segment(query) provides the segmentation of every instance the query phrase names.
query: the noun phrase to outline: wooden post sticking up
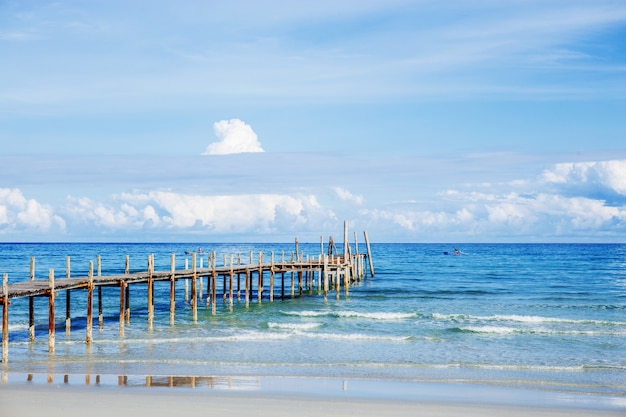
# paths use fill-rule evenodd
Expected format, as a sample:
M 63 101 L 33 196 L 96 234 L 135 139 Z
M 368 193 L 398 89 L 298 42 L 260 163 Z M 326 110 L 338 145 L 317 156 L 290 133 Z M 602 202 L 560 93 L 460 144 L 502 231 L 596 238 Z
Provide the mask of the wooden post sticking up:
M 238 271 L 237 276 L 237 300 L 240 301 L 240 275 L 241 275 Z M 238 253 L 238 266 L 241 266 L 241 255 L 242 254 Z
M 324 254 L 323 276 L 324 285 L 323 289 L 324 299 L 324 301 L 327 301 L 327 296 L 329 288 L 328 269 L 328 256 Z
M 343 269 L 339 266 L 341 265 L 337 265 L 336 274 L 335 285 L 336 293 L 336 297 L 337 301 L 340 297 L 341 285 L 341 276 Z
M 295 239 L 295 247 L 296 259 L 299 259 L 299 244 L 297 236 Z
M 250 268 L 246 268 L 245 273 L 245 287 L 244 291 L 245 307 L 249 309 L 250 291 L 249 285 L 250 281 Z
M 49 328 L 48 347 L 50 353 L 54 353 L 55 341 L 55 306 L 54 301 L 55 297 L 54 280 L 54 269 L 50 269 L 49 272 Z
M 99 327 L 102 328 L 103 326 L 103 313 L 102 292 L 102 286 L 98 286 L 98 319 Z M 101 257 L 99 254 L 97 257 L 97 276 L 100 277 L 101 275 Z
M 29 297 L 29 339 L 31 342 L 35 340 L 35 335 L 34 312 L 34 297 Z M 35 257 L 30 257 L 30 281 L 34 281 L 35 277 Z
M 258 303 L 262 302 L 263 283 L 263 279 L 262 258 L 262 252 L 259 252 L 258 261 L 259 265 L 258 266 L 258 282 L 257 293 Z
M 153 290 L 152 265 L 153 260 L 152 255 L 148 255 L 148 268 L 147 295 L 148 299 L 147 303 L 148 315 L 148 329 L 152 331 L 153 325 L 154 313 Z
M 93 261 L 90 261 L 89 264 L 88 283 L 87 304 L 87 310 L 86 333 L 86 342 L 89 346 L 92 342 L 92 336 L 93 314 Z
M 120 298 L 119 321 L 119 336 L 122 337 L 124 336 L 125 310 L 125 289 L 127 285 L 126 281 L 120 280 L 119 284 L 120 288 Z
M 371 276 L 374 277 L 374 272 L 373 261 L 372 259 L 370 245 L 367 232 L 368 231 L 364 231 L 364 236 L 366 244 L 368 260 L 369 260 L 370 272 Z
M 230 264 L 229 285 L 229 311 L 232 312 L 233 310 L 233 289 L 234 267 L 234 254 L 231 254 L 230 260 Z
M 130 287 L 128 284 L 125 289 L 125 317 L 126 323 L 130 323 Z M 129 276 L 129 270 L 130 264 L 129 259 L 129 255 L 126 255 L 125 260 L 125 274 Z
M 174 325 L 175 309 L 175 282 L 176 284 L 175 275 L 175 253 L 173 252 L 171 253 L 170 284 L 170 325 Z M 207 299 L 208 301 L 208 296 Z
M 223 277 L 223 287 L 222 285 L 223 291 L 223 302 L 225 305 L 226 301 L 227 294 L 226 287 L 226 274 L 224 274 Z M 225 268 L 228 264 L 227 263 L 227 255 L 228 254 L 224 253 L 223 258 L 223 265 Z
M 4 272 L 2 285 L 3 293 L 2 318 L 2 363 L 6 364 L 8 360 L 8 308 L 9 304 L 8 283 L 8 274 Z M 32 257 L 31 260 L 32 263 Z
M 354 231 L 355 251 L 356 258 L 355 265 L 355 280 L 359 280 L 363 277 L 362 276 L 359 266 L 359 260 L 360 258 L 359 253 L 359 249 L 356 230 Z
M 71 292 L 68 288 L 66 291 L 66 318 L 65 322 L 66 326 L 66 335 L 69 335 L 71 330 Z M 70 270 L 70 256 L 66 256 L 66 278 L 70 278 L 71 275 Z
M 211 302 L 211 274 L 207 274 L 207 282 L 206 301 L 206 305 L 207 309 L 210 306 Z M 207 268 L 211 271 L 212 271 L 215 260 L 213 258 L 213 253 L 209 253 L 207 256 Z
M 197 323 L 197 276 L 196 259 L 197 255 L 195 251 L 192 254 L 192 274 L 191 297 L 191 301 L 192 315 L 193 323 Z
M 212 266 L 212 275 L 211 279 L 212 279 L 211 287 L 212 295 L 211 294 L 212 302 L 212 315 L 216 315 L 216 281 L 217 277 L 216 266 L 216 253 L 217 252 L 213 251 L 212 258 L 213 259 Z
M 274 272 L 274 253 L 272 250 L 271 255 L 270 278 L 270 302 L 274 302 L 274 277 L 275 279 Z M 296 237 L 296 241 L 297 243 L 297 239 Z

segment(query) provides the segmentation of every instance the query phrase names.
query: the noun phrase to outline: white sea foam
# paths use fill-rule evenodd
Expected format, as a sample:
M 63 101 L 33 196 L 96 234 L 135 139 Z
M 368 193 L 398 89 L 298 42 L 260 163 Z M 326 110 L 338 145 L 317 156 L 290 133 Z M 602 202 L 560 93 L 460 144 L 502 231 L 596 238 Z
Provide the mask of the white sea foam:
M 453 321 L 468 320 L 493 321 L 503 321 L 525 323 L 535 324 L 550 323 L 573 324 L 585 324 L 611 326 L 626 326 L 626 322 L 613 321 L 591 320 L 570 319 L 549 317 L 537 316 L 511 315 L 476 316 L 475 315 L 459 314 L 447 314 L 433 313 L 432 318 L 436 320 L 449 320 Z
M 463 331 L 467 331 L 479 333 L 502 334 L 500 335 L 518 333 L 521 329 L 508 327 L 490 326 L 470 326 L 461 328 L 459 329 Z
M 409 340 L 412 338 L 409 336 L 387 336 L 381 335 L 361 334 L 357 333 L 345 334 L 321 333 L 302 333 L 301 335 L 311 338 L 315 338 L 331 340 L 358 341 L 371 341 L 400 342 L 404 342 Z
M 380 312 L 362 312 L 348 310 L 344 311 L 303 311 L 299 312 L 295 311 L 292 312 L 282 311 L 283 314 L 304 317 L 314 317 L 331 316 L 345 318 L 360 318 L 374 320 L 402 320 L 416 317 L 416 313 Z
M 322 326 L 322 323 L 283 323 L 269 322 L 268 327 L 272 329 L 297 330 L 299 331 L 310 330 L 317 328 Z

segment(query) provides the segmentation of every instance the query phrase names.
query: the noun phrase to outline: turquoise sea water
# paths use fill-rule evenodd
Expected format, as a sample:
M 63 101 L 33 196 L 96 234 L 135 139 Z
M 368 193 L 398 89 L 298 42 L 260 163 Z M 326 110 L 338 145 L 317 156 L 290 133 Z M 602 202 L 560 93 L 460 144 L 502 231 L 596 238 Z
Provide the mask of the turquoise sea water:
M 184 297 L 184 283 L 177 284 L 176 325 L 169 326 L 169 283 L 155 283 L 156 313 L 153 331 L 147 330 L 146 284 L 131 285 L 131 319 L 122 338 L 118 335 L 119 288 L 103 288 L 104 327 L 94 324 L 92 347 L 85 345 L 86 294 L 81 290 L 72 291 L 72 332 L 65 333 L 65 292 L 60 290 L 56 302 L 56 348 L 54 354 L 47 352 L 47 298 L 36 298 L 36 342 L 28 342 L 28 299 L 13 299 L 10 308 L 9 360 L 2 369 L 10 373 L 130 376 L 295 376 L 386 379 L 416 381 L 460 381 L 626 397 L 626 244 L 463 244 L 462 255 L 443 255 L 454 247 L 440 244 L 371 244 L 375 275 L 350 288 L 350 295 L 332 293 L 326 302 L 316 289 L 293 299 L 290 293 L 290 274 L 286 274 L 287 298 L 281 301 L 278 280 L 275 301 L 251 302 L 249 308 L 237 300 L 231 313 L 219 294 L 216 315 L 201 302 L 196 325 Z M 36 256 L 36 279 L 47 280 L 49 268 L 55 268 L 57 280 L 65 275 L 65 258 L 70 255 L 72 276 L 86 275 L 89 261 L 101 254 L 103 275 L 124 272 L 125 255 L 129 255 L 131 271 L 146 270 L 148 254 L 154 254 L 156 270 L 169 270 L 170 254 L 176 252 L 178 269 L 191 260 L 183 252 L 201 247 L 206 251 L 216 251 L 219 265 L 224 254 L 241 254 L 244 262 L 262 250 L 266 261 L 271 250 L 279 260 L 283 250 L 289 258 L 294 244 L 94 244 L 0 244 L 0 273 L 8 273 L 10 282 L 28 280 L 30 256 Z M 318 256 L 319 244 L 300 244 L 301 252 Z

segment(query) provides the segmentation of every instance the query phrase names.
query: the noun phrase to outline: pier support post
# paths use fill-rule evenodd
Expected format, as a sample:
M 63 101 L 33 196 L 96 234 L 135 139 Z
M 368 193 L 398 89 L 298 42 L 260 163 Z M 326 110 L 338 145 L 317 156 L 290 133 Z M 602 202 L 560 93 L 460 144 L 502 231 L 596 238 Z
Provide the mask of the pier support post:
M 153 329 L 154 310 L 153 291 L 153 286 L 154 286 L 152 274 L 153 263 L 153 256 L 148 254 L 148 270 L 147 293 L 148 301 L 147 305 L 148 311 L 148 329 L 151 330 Z
M 244 291 L 245 307 L 249 309 L 250 291 L 249 285 L 250 281 L 250 269 L 246 267 L 245 274 L 245 287 Z
M 120 282 L 120 298 L 119 321 L 119 336 L 122 337 L 124 336 L 125 310 L 125 290 L 128 284 L 122 280 Z
M 102 290 L 102 286 L 98 286 L 98 319 L 99 327 L 102 328 L 103 326 L 103 315 Z M 100 277 L 101 275 L 101 257 L 99 254 L 97 257 L 97 276 Z
M 324 254 L 323 275 L 323 279 L 324 283 L 323 284 L 323 289 L 324 301 L 327 301 L 327 296 L 329 288 L 328 266 L 328 256 Z
M 125 289 L 125 317 L 126 323 L 130 323 L 130 286 L 127 285 Z M 125 274 L 129 276 L 129 257 L 130 256 L 126 255 L 125 260 Z
M 29 339 L 32 343 L 35 339 L 35 335 L 34 312 L 34 297 L 29 297 Z M 35 277 L 35 257 L 30 257 L 30 282 L 34 281 Z
M 92 341 L 93 312 L 93 261 L 89 262 L 88 284 L 87 303 L 87 310 L 86 333 L 86 341 L 87 345 L 91 345 Z
M 212 315 L 216 315 L 216 282 L 217 278 L 216 265 L 216 253 L 214 250 L 212 256 L 213 261 L 212 264 L 211 285 L 211 289 L 212 293 L 211 295 L 212 311 Z
M 262 252 L 259 252 L 258 259 L 258 284 L 257 293 L 258 303 L 262 303 L 263 282 L 263 278 L 262 257 Z
M 65 322 L 66 326 L 66 335 L 70 336 L 71 326 L 71 290 L 67 289 L 66 292 L 66 318 Z M 66 258 L 66 278 L 70 278 L 71 274 L 70 273 L 70 258 L 68 255 Z
M 336 270 L 335 288 L 336 290 L 336 298 L 338 301 L 340 297 L 341 285 L 341 279 L 342 269 L 340 265 L 338 263 Z
M 232 312 L 233 310 L 233 290 L 234 268 L 234 254 L 231 254 L 230 260 L 230 264 L 229 285 L 229 311 Z
M 274 253 L 272 250 L 271 255 L 270 278 L 270 302 L 274 302 Z
M 369 260 L 370 272 L 371 277 L 374 277 L 374 272 L 373 261 L 372 259 L 370 245 L 367 232 L 368 231 L 364 231 L 364 236 L 366 244 L 368 260 Z
M 55 304 L 54 273 L 54 269 L 50 269 L 49 272 L 49 325 L 48 344 L 49 352 L 54 354 L 55 340 Z
M 197 255 L 195 251 L 192 254 L 192 274 L 191 297 L 192 317 L 194 325 L 197 322 L 197 276 L 196 259 Z
M 174 325 L 175 311 L 175 282 L 176 284 L 175 275 L 175 253 L 173 252 L 171 253 L 170 284 L 170 315 L 169 322 L 171 326 Z M 207 300 L 208 302 L 208 295 Z
M 8 289 L 8 274 L 4 272 L 2 286 L 3 292 L 2 315 L 2 363 L 6 364 L 8 360 L 8 322 L 8 308 L 9 304 Z

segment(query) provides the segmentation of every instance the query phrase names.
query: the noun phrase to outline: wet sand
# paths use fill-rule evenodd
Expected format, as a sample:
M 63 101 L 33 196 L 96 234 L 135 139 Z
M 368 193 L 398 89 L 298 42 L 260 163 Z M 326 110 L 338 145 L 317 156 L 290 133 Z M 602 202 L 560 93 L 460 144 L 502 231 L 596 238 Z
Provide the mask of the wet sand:
M 247 415 L 280 417 L 285 416 L 452 416 L 589 416 L 626 416 L 626 398 L 498 387 L 461 383 L 432 383 L 396 381 L 316 379 L 284 377 L 231 379 L 227 378 L 215 379 L 212 386 L 202 384 L 189 386 L 189 379 L 181 386 L 147 386 L 143 384 L 117 385 L 118 377 L 90 377 L 86 385 L 83 377 L 54 376 L 51 381 L 45 376 L 25 377 L 13 375 L 0 384 L 0 407 L 2 417 L 46 416 L 51 417 L 109 417 L 125 415 L 138 415 L 155 417 Z M 172 381 L 171 377 L 151 377 L 149 381 Z

